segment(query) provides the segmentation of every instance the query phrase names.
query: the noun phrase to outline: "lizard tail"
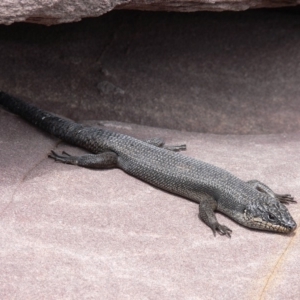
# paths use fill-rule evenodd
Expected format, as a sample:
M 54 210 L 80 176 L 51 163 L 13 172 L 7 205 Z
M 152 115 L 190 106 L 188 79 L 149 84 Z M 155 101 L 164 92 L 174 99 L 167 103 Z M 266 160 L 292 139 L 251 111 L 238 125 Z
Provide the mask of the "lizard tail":
M 75 133 L 79 130 L 83 128 L 83 126 L 72 121 L 67 119 L 62 118 L 53 114 L 38 108 L 24 101 L 19 99 L 0 91 L 0 105 L 9 111 L 20 116 L 29 122 L 33 124 L 39 128 L 53 135 L 58 138 L 62 139 L 68 142 L 72 142 Z

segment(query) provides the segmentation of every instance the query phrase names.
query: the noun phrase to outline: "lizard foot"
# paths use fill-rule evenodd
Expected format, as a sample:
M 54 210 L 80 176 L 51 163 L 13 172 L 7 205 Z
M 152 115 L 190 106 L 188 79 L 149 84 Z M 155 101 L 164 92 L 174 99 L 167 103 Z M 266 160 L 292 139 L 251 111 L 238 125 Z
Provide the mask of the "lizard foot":
M 231 238 L 231 236 L 232 230 L 227 227 L 227 226 L 219 224 L 220 223 L 216 223 L 210 228 L 212 228 L 214 235 L 215 236 L 216 236 L 216 232 L 220 234 L 221 235 L 225 235 L 230 238 Z
M 289 194 L 275 194 L 276 199 L 280 201 L 280 202 L 284 204 L 297 203 L 297 201 L 293 199 L 295 198 L 293 197 Z
M 118 159 L 118 157 L 116 153 L 112 152 L 106 152 L 95 154 L 87 154 L 79 156 L 73 156 L 64 151 L 63 151 L 61 155 L 58 154 L 52 150 L 50 154 L 48 156 L 56 161 L 58 161 L 67 164 L 75 165 L 88 168 L 95 169 L 104 169 L 117 167 Z
M 73 157 L 69 154 L 64 151 L 63 150 L 62 155 L 57 154 L 56 152 L 52 150 L 48 157 L 60 162 L 70 164 L 76 164 L 76 157 Z
M 181 145 L 167 146 L 167 145 L 162 148 L 164 148 L 171 151 L 177 152 L 181 151 L 185 151 L 187 148 L 185 144 Z
M 144 141 L 146 142 L 157 147 L 163 148 L 168 150 L 171 151 L 177 152 L 181 151 L 185 151 L 187 147 L 186 146 L 185 144 L 181 145 L 165 145 L 165 143 L 163 139 L 159 138 L 154 138 Z

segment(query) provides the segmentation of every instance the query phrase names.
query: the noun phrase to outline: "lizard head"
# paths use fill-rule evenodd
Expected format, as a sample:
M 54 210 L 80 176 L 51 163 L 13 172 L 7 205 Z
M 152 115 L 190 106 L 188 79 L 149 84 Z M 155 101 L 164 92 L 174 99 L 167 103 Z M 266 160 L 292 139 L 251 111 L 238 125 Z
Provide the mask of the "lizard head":
M 292 232 L 296 229 L 297 225 L 290 214 L 287 208 L 281 203 L 278 200 L 268 196 L 264 196 L 263 199 L 258 199 L 255 201 L 249 203 L 244 210 L 244 214 L 243 217 L 244 221 L 244 225 L 252 228 L 270 231 L 281 233 L 287 233 Z

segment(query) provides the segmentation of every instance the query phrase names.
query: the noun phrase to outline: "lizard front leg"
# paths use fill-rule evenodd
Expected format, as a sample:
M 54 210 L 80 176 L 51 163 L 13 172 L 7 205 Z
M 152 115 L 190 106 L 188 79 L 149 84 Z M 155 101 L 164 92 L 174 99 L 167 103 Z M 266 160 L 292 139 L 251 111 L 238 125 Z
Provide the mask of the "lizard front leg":
M 105 152 L 97 154 L 88 154 L 80 156 L 72 156 L 66 152 L 62 152 L 62 156 L 53 151 L 50 152 L 52 153 L 47 156 L 57 161 L 61 162 L 63 163 L 75 165 L 88 168 L 97 169 L 112 168 L 117 167 L 118 157 L 116 153 L 112 152 Z
M 231 237 L 232 230 L 227 227 L 224 225 L 219 224 L 217 220 L 214 212 L 217 208 L 217 203 L 215 199 L 209 195 L 207 194 L 203 194 L 200 196 L 199 203 L 199 218 L 207 225 L 212 229 L 214 235 L 215 237 L 217 232 L 221 235 L 226 235 L 227 237 Z
M 298 203 L 294 199 L 290 194 L 278 194 L 276 193 L 266 185 L 263 183 L 257 180 L 251 180 L 246 182 L 249 184 L 259 191 L 263 193 L 267 194 L 281 202 L 281 203 L 285 204 L 294 203 Z

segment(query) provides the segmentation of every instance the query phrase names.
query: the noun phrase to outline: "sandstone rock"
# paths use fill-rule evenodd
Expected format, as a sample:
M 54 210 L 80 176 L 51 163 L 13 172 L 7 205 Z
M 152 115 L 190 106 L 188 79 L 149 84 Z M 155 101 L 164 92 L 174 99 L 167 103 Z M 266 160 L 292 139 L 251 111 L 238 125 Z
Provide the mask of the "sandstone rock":
M 23 21 L 48 25 L 78 21 L 85 17 L 94 17 L 99 16 L 111 10 L 125 1 L 120 0 L 76 0 L 72 1 L 66 0 L 49 0 L 45 1 L 35 0 L 1 0 L 0 5 L 0 23 L 9 25 L 11 23 Z
M 295 6 L 300 4 L 300 0 L 286 0 L 288 1 L 281 0 L 277 1 L 271 0 L 209 0 L 193 0 L 189 1 L 181 0 L 171 0 L 167 1 L 161 0 L 132 0 L 120 6 L 119 8 L 136 9 L 144 10 L 161 11 L 177 11 L 184 12 L 207 11 L 241 11 L 253 8 L 269 8 L 274 7 Z
M 161 0 L 76 0 L 72 1 L 66 0 L 49 0 L 45 1 L 35 0 L 1 0 L 0 7 L 0 24 L 10 24 L 23 21 L 28 22 L 49 25 L 78 21 L 86 17 L 94 17 L 99 16 L 113 9 L 131 9 L 159 11 L 174 11 L 189 12 L 206 10 L 215 11 L 232 10 L 237 11 L 252 8 L 272 7 L 295 6 L 300 4 L 300 0 L 280 0 L 276 1 L 268 0 L 192 0 L 188 1 L 182 0 L 171 0 L 167 1 Z

